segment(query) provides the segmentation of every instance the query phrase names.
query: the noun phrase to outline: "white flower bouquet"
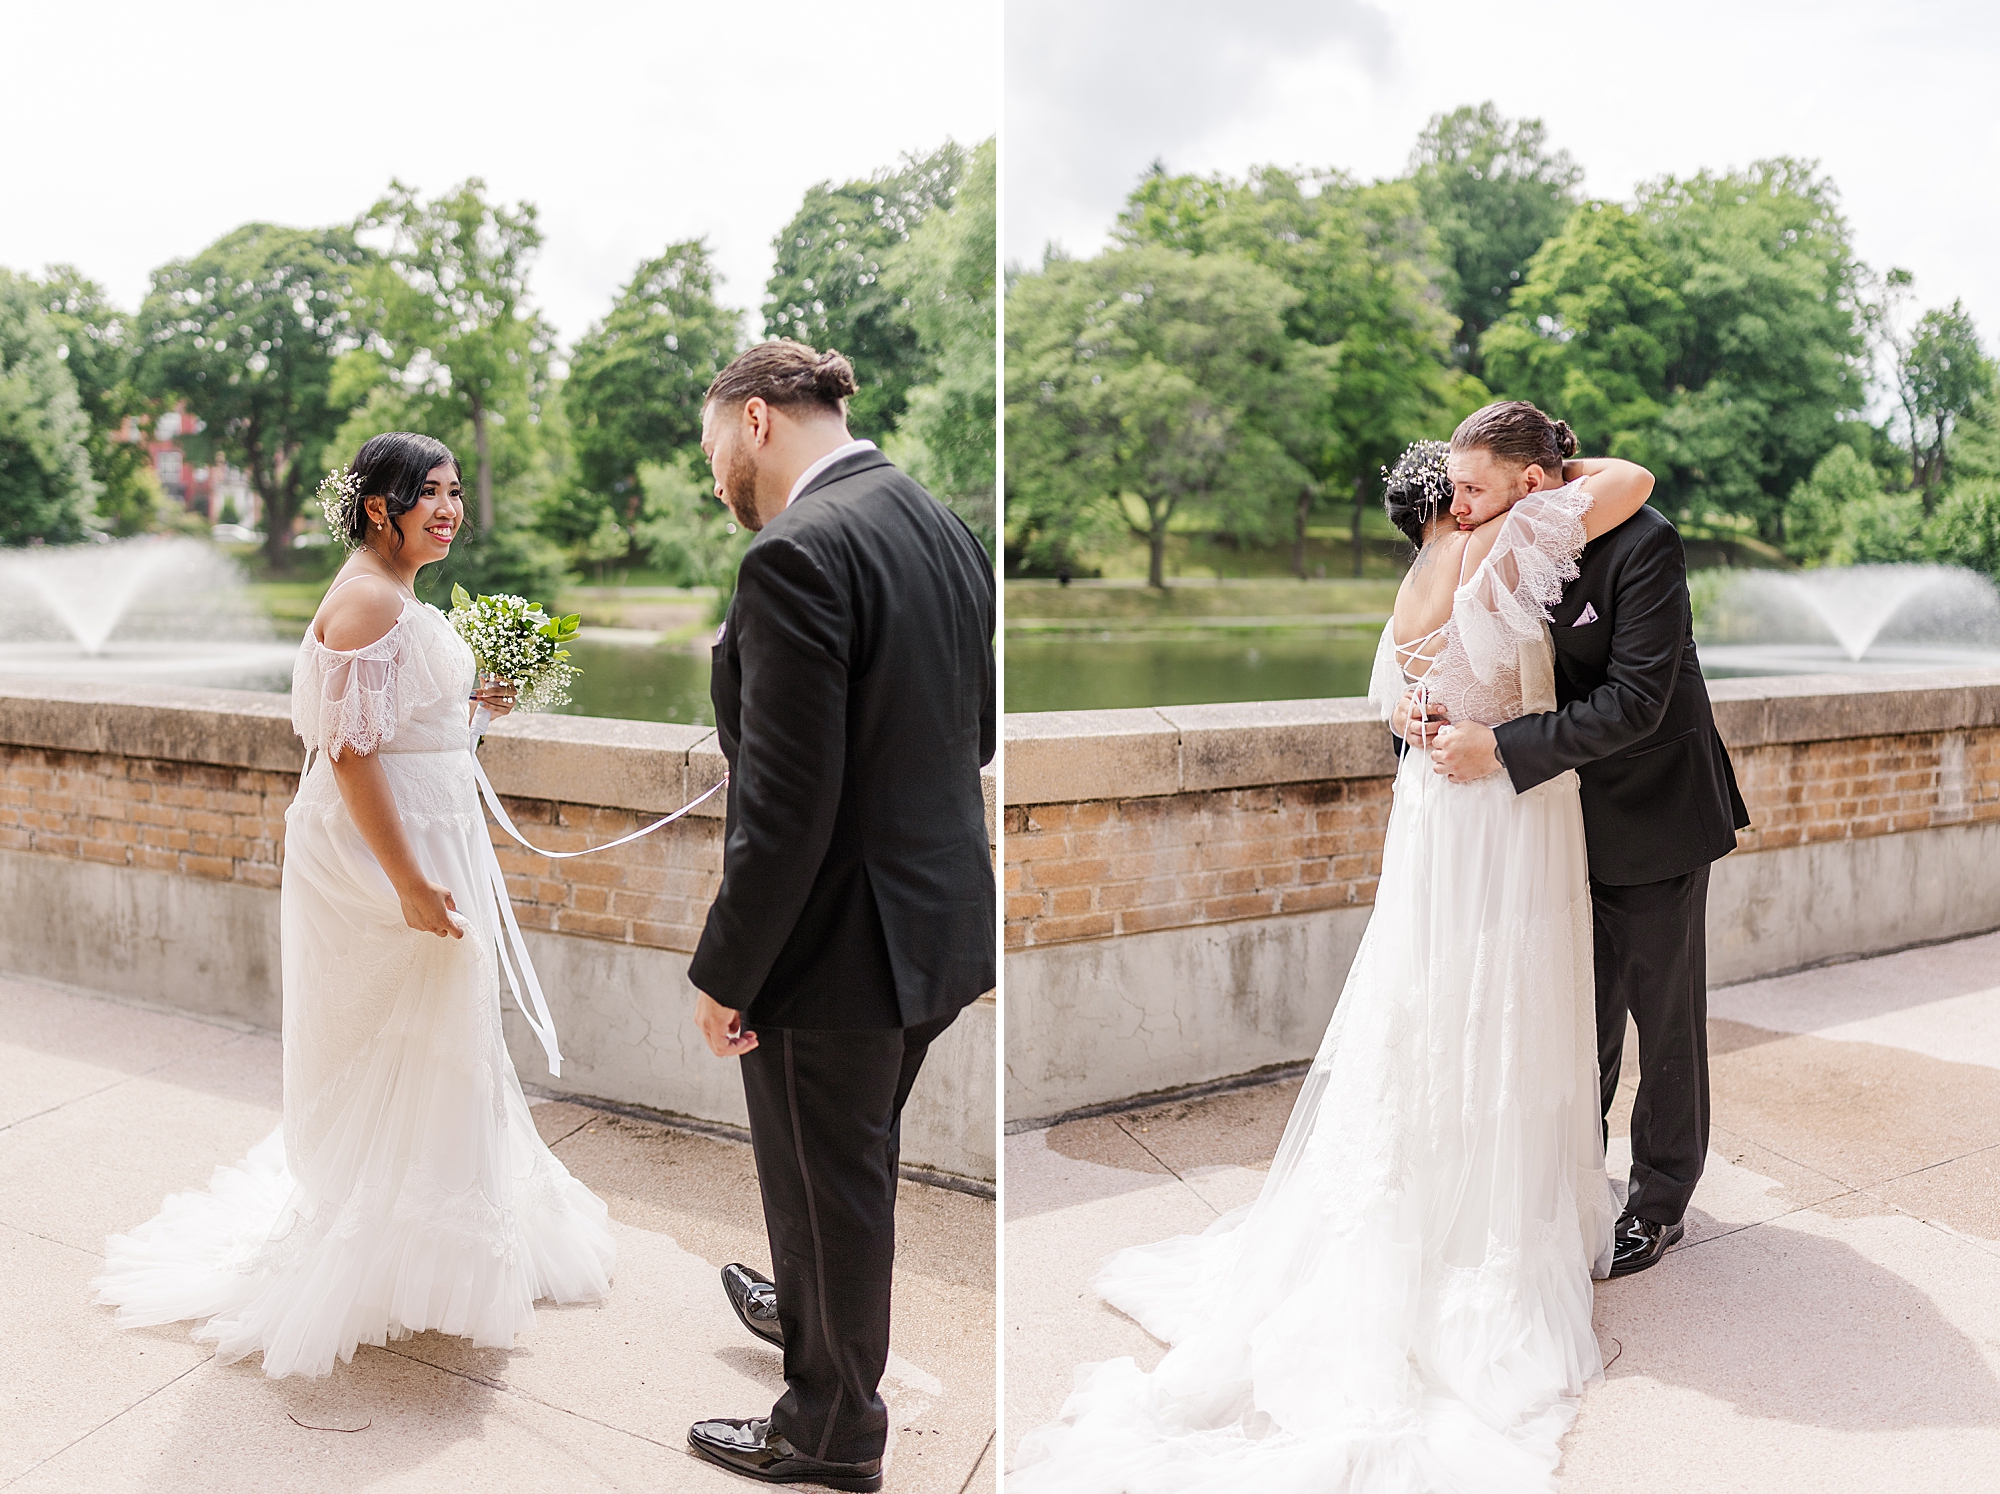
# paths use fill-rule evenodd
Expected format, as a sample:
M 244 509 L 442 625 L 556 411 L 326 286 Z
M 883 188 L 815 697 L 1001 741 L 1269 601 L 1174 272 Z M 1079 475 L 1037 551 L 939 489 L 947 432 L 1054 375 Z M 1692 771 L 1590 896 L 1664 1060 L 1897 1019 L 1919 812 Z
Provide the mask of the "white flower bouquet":
M 455 583 L 448 620 L 473 653 L 480 675 L 513 686 L 517 693 L 516 710 L 543 711 L 568 703 L 570 686 L 578 674 L 564 645 L 576 638 L 580 627 L 580 614 L 552 618 L 539 605 L 509 593 L 473 597 Z

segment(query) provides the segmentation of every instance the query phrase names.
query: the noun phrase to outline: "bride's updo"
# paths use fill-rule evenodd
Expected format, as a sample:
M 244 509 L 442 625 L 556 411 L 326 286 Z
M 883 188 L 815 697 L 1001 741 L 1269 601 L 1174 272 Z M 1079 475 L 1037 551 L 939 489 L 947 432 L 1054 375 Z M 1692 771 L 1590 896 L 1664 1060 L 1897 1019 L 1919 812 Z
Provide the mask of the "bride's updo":
M 394 519 L 414 508 L 431 469 L 448 462 L 463 482 L 462 471 L 454 454 L 443 442 L 424 434 L 400 431 L 380 434 L 366 442 L 351 463 L 357 497 L 345 510 L 348 548 L 359 548 L 367 538 L 369 519 L 364 506 L 367 497 L 383 497 L 392 530 Z M 401 548 L 402 535 L 396 530 L 396 548 Z
M 1413 546 L 1421 548 L 1425 530 L 1440 513 L 1448 510 L 1453 499 L 1453 487 L 1446 470 L 1447 442 L 1421 439 L 1410 444 L 1392 467 L 1385 468 L 1385 508 L 1390 521 L 1408 537 Z
M 1577 453 L 1578 442 L 1567 422 L 1552 419 L 1526 400 L 1494 402 L 1470 414 L 1457 428 L 1449 445 L 1452 452 L 1488 451 L 1497 458 L 1523 468 L 1538 463 L 1551 478 L 1560 482 L 1563 462 Z

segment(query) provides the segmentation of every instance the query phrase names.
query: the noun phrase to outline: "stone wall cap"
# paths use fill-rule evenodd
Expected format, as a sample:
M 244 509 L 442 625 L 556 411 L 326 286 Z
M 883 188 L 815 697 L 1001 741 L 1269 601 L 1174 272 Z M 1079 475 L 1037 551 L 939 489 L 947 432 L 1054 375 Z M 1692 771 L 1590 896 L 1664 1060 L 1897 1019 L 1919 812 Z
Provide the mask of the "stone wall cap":
M 1324 699 L 1166 706 L 1156 708 L 1011 714 L 1004 718 L 1006 803 L 1013 805 L 1140 797 L 1340 778 L 1390 776 L 1396 769 L 1389 733 L 1372 702 L 1359 696 Z M 1718 679 L 1708 684 L 1719 730 L 1730 748 L 2000 726 L 2000 668 L 1980 667 L 1897 672 Z

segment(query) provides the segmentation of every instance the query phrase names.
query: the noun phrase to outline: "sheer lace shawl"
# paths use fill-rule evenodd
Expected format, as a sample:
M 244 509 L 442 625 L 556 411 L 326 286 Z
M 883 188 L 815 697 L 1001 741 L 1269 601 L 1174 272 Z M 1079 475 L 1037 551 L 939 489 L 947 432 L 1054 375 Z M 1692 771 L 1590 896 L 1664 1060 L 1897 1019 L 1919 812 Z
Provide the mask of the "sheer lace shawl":
M 395 624 L 379 639 L 357 650 L 332 650 L 307 631 L 295 663 L 291 697 L 293 726 L 309 751 L 317 749 L 336 759 L 346 748 L 366 755 L 389 743 L 414 715 L 444 698 L 447 692 L 432 659 L 435 651 L 421 635 L 423 604 L 407 600 Z
M 1553 657 L 1547 629 L 1548 615 L 1578 572 L 1578 558 L 1586 542 L 1583 519 L 1594 501 L 1580 481 L 1522 499 L 1506 514 L 1489 555 L 1456 591 L 1443 642 L 1423 676 L 1432 697 L 1445 705 L 1455 720 L 1496 725 L 1530 712 L 1554 709 Z M 1408 681 L 1396 659 L 1392 623 L 1384 631 L 1371 679 L 1370 696 L 1386 717 Z

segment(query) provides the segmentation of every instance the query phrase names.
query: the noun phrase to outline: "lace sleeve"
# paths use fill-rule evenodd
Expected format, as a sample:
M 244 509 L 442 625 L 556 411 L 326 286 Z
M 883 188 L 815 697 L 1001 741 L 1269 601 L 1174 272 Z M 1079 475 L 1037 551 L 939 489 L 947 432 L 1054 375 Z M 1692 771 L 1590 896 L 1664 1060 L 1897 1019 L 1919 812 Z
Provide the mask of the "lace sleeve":
M 1490 554 L 1455 595 L 1452 618 L 1473 673 L 1484 684 L 1492 684 L 1503 668 L 1517 664 L 1522 646 L 1540 644 L 1550 610 L 1557 604 L 1567 583 L 1578 575 L 1578 558 L 1586 542 L 1583 521 L 1593 499 L 1579 482 L 1520 500 L 1505 517 Z
M 1401 669 L 1397 665 L 1394 645 L 1393 618 L 1384 627 L 1372 667 L 1368 696 L 1380 711 L 1383 720 L 1390 720 L 1396 703 L 1406 686 Z
M 393 739 L 399 725 L 418 709 L 439 699 L 441 690 L 419 651 L 410 649 L 407 611 L 381 638 L 357 650 L 330 650 L 307 633 L 295 665 L 291 698 L 293 727 L 310 751 L 317 748 L 336 760 L 346 748 L 361 754 L 372 753 Z

